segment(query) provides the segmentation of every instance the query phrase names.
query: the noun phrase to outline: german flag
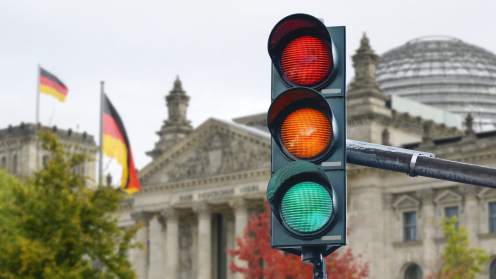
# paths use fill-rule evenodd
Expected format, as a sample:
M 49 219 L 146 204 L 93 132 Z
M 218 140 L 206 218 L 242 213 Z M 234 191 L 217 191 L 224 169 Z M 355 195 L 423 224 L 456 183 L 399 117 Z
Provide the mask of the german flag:
M 40 92 L 50 95 L 58 99 L 59 101 L 64 102 L 68 93 L 68 89 L 56 76 L 52 74 L 40 67 L 40 81 L 39 88 Z
M 103 113 L 103 146 L 102 144 L 103 154 L 109 157 L 115 158 L 118 163 L 122 168 L 121 188 L 129 194 L 131 194 L 141 189 L 132 154 L 128 138 L 122 121 L 118 113 L 105 94 L 104 96 Z

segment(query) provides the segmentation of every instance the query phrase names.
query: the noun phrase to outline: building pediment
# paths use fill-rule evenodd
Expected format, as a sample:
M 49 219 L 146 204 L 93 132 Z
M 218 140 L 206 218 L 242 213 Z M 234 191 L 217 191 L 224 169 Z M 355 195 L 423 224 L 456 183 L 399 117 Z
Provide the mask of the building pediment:
M 420 203 L 419 202 L 419 201 L 412 197 L 408 195 L 403 195 L 397 199 L 393 204 L 393 208 L 394 208 L 398 210 L 412 208 L 418 208 Z
M 445 204 L 456 203 L 460 203 L 462 199 L 462 196 L 450 190 L 446 190 L 442 192 L 434 199 L 434 202 L 437 204 Z
M 496 199 L 496 189 L 484 188 L 476 195 L 480 198 L 483 199 Z
M 143 186 L 168 183 L 199 178 L 215 176 L 251 170 L 270 168 L 270 134 L 253 128 L 221 120 L 209 119 L 184 139 L 146 166 L 139 174 Z

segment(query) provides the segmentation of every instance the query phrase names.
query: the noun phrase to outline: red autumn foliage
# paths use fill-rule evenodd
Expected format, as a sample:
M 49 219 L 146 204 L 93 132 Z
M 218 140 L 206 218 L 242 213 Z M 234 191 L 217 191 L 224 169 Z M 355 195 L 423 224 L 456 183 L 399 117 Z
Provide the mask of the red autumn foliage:
M 237 266 L 231 259 L 230 267 L 231 273 L 242 273 L 248 279 L 254 278 L 275 279 L 285 278 L 298 279 L 312 278 L 312 266 L 302 262 L 300 257 L 277 250 L 270 247 L 270 208 L 267 202 L 265 202 L 265 211 L 260 213 L 253 213 L 250 217 L 242 239 L 238 237 L 236 241 L 239 248 L 235 250 L 228 250 L 231 257 L 235 257 L 248 262 L 248 267 Z M 369 267 L 368 263 L 363 263 L 352 253 L 351 249 L 347 249 L 341 254 L 339 250 L 330 255 L 326 259 L 326 269 L 328 278 L 352 279 L 366 278 L 369 274 Z

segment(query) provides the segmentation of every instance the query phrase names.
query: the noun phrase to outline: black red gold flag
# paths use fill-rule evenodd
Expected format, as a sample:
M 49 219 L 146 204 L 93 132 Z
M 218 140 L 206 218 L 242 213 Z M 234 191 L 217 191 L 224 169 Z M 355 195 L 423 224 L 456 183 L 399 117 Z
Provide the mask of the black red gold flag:
M 118 113 L 106 95 L 104 95 L 103 106 L 103 115 L 102 119 L 103 131 L 103 142 L 102 144 L 103 154 L 111 158 L 115 158 L 118 164 L 122 167 L 121 188 L 129 194 L 139 191 L 141 188 L 134 162 L 128 138 L 122 121 Z
M 56 76 L 52 74 L 40 67 L 39 71 L 39 88 L 40 92 L 50 95 L 58 99 L 59 101 L 64 102 L 68 93 L 68 89 Z

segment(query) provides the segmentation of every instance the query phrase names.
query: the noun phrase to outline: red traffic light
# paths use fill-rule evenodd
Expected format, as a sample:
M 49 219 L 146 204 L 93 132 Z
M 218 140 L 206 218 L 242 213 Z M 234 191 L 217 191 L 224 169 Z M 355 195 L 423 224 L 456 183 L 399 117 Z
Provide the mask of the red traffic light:
M 317 92 L 309 88 L 301 87 L 295 87 L 284 92 L 275 99 L 270 107 L 268 112 L 267 123 L 269 130 L 280 149 L 287 157 L 293 160 L 299 160 L 313 162 L 319 162 L 326 158 L 330 153 L 334 147 L 336 135 L 338 131 L 332 112 L 327 102 L 323 96 Z
M 284 49 L 281 56 L 281 67 L 284 74 L 289 80 L 299 85 L 311 85 L 317 83 L 326 77 L 326 76 L 332 69 L 332 54 L 325 44 L 320 40 L 314 37 L 308 36 L 304 36 L 291 41 Z
M 314 88 L 320 88 L 327 84 L 332 78 L 334 74 L 334 69 L 337 65 L 337 55 L 328 31 L 324 24 L 318 19 L 312 16 L 304 14 L 295 14 L 282 19 L 273 29 L 269 37 L 268 48 L 269 54 L 275 67 L 279 74 L 286 83 L 291 86 L 304 86 Z

